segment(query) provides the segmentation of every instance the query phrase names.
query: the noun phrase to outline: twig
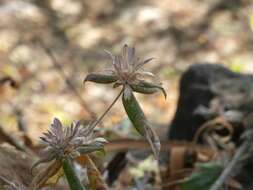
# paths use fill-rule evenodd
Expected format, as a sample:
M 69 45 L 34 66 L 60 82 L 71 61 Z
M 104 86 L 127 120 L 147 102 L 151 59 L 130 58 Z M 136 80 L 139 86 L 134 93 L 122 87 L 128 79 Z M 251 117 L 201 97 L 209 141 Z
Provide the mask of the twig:
M 3 182 L 4 181 L 8 186 L 10 186 L 16 190 L 18 190 L 19 189 L 16 184 L 10 181 L 3 176 L 0 176 L 0 180 L 1 178 Z
M 5 77 L 0 78 L 0 86 L 6 84 L 4 83 L 9 83 L 12 88 L 16 88 L 16 89 L 19 87 L 19 83 L 18 85 L 17 81 L 14 80 L 14 79 L 9 76 L 5 76 Z
M 27 126 L 25 121 L 24 118 L 23 113 L 21 109 L 19 107 L 15 106 L 14 111 L 14 112 L 16 116 L 17 123 L 19 131 L 21 131 L 25 133 L 27 133 L 28 129 L 27 131 Z
M 96 183 L 94 184 L 93 185 L 95 185 L 96 189 L 107 190 L 108 190 L 108 186 L 107 185 L 103 179 L 100 173 L 95 164 L 89 156 L 87 156 L 87 173 L 91 175 L 87 175 L 89 176 L 90 183 L 91 181 L 91 187 L 92 185 L 92 183 Z
M 164 187 L 162 188 L 167 187 L 172 187 L 170 186 L 178 185 L 185 182 L 185 179 L 181 179 L 177 180 L 163 184 L 159 187 Z
M 138 150 L 146 151 L 151 149 L 147 141 L 143 139 L 142 140 L 138 140 L 130 138 L 120 138 L 118 139 L 110 140 L 110 142 L 105 145 L 105 150 L 109 152 L 125 151 Z M 167 140 L 165 141 L 161 141 L 161 151 L 162 151 L 166 152 L 171 150 L 171 148 L 176 147 L 185 147 L 189 150 L 191 150 L 193 149 L 204 154 L 211 155 L 217 152 L 214 151 L 214 150 L 209 147 L 205 145 L 194 145 L 188 142 L 176 141 Z
M 126 138 L 123 137 L 119 138 L 110 140 L 106 145 L 105 143 L 105 148 L 106 152 L 113 152 L 132 151 L 148 151 L 152 150 L 148 143 L 145 139 L 140 139 Z M 190 150 L 195 150 L 200 153 L 211 157 L 212 155 L 216 153 L 216 151 L 215 151 L 206 145 L 194 145 L 188 142 L 177 141 L 169 140 L 163 140 L 165 141 L 161 141 L 161 151 L 163 152 L 167 152 L 171 150 L 171 148 L 178 147 L 185 147 Z M 37 147 L 36 145 L 36 149 L 40 149 L 44 147 L 42 145 L 38 145 Z
M 230 162 L 228 164 L 226 168 L 225 168 L 220 176 L 212 186 L 210 190 L 219 190 L 227 179 L 231 174 L 233 170 L 236 166 L 241 157 L 245 152 L 248 148 L 251 143 L 249 139 L 248 139 L 243 142 L 243 143 L 236 152 L 234 156 Z
M 211 120 L 206 122 L 202 125 L 200 127 L 195 134 L 193 139 L 193 143 L 196 144 L 197 144 L 199 138 L 201 134 L 204 130 L 208 130 L 210 131 L 216 128 L 218 124 L 222 126 L 229 131 L 229 136 L 231 137 L 234 131 L 233 126 L 227 121 L 226 120 L 226 119 L 221 116 L 219 117 L 217 117 Z
M 1 140 L 6 142 L 12 145 L 13 146 L 17 149 L 21 151 L 23 151 L 31 155 L 34 155 L 34 153 L 28 148 L 23 145 L 17 140 L 13 137 L 7 133 L 6 132 L 3 128 L 4 127 L 0 126 L 0 138 Z
M 96 166 L 92 159 L 87 155 L 82 155 L 78 157 L 77 157 L 76 161 L 82 166 L 84 166 L 87 170 L 87 175 L 89 179 L 89 184 L 91 188 L 90 189 L 104 190 L 108 190 L 108 187 Z
M 39 40 L 40 41 L 38 41 L 41 46 L 51 59 L 53 64 L 54 65 L 57 70 L 58 68 L 58 70 L 62 77 L 65 81 L 68 86 L 73 92 L 79 100 L 80 103 L 84 108 L 90 115 L 93 119 L 96 118 L 96 114 L 91 110 L 85 101 L 82 97 L 79 92 L 72 83 L 71 81 L 65 73 L 64 70 L 61 65 L 57 60 L 53 54 L 53 53 L 49 48 L 44 45 L 44 43 Z

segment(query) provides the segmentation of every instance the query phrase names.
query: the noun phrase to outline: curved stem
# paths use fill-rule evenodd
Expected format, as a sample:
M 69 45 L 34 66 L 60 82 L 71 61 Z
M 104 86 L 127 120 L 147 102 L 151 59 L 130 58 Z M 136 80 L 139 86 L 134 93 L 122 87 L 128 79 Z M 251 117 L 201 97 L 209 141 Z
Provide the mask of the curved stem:
M 120 92 L 110 105 L 100 117 L 96 120 L 94 124 L 92 124 L 92 128 L 95 128 L 102 120 L 105 116 L 110 110 L 120 97 L 122 94 L 124 90 L 124 87 L 123 87 Z

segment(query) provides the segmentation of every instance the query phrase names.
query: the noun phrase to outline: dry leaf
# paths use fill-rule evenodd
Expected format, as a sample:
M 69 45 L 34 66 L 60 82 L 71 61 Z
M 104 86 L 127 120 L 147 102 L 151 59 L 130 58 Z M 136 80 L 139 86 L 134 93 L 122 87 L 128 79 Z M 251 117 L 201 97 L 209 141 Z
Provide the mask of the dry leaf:
M 108 188 L 103 179 L 99 171 L 93 162 L 88 155 L 83 155 L 81 156 L 80 156 L 76 159 L 78 163 L 87 168 L 87 174 L 90 182 L 90 186 L 92 190 L 107 190 Z
M 59 160 L 55 160 L 47 165 L 47 166 L 42 168 L 36 175 L 32 181 L 32 182 L 29 187 L 29 190 L 38 190 L 43 187 L 48 185 L 50 182 L 55 181 L 57 182 L 59 180 L 55 180 L 55 177 L 60 177 L 62 172 L 61 168 L 62 166 L 62 162 Z

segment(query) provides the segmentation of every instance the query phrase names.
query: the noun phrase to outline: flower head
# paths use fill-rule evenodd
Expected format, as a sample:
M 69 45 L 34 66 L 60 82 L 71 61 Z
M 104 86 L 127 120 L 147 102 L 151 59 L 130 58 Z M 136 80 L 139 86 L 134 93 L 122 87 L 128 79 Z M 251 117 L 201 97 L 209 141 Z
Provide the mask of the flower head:
M 135 48 L 124 45 L 124 46 L 120 55 L 113 56 L 110 52 L 107 52 L 110 56 L 112 60 L 112 68 L 107 70 L 111 73 L 103 74 L 95 74 L 93 73 L 86 76 L 84 83 L 87 81 L 99 83 L 106 84 L 114 83 L 113 87 L 123 86 L 121 91 L 110 106 L 105 113 L 109 110 L 122 94 L 122 102 L 124 106 L 126 112 L 129 118 L 133 125 L 140 134 L 147 139 L 150 144 L 156 158 L 158 159 L 160 148 L 160 142 L 158 137 L 155 132 L 151 129 L 151 125 L 149 123 L 135 97 L 133 92 L 136 92 L 146 94 L 152 94 L 161 91 L 166 98 L 166 93 L 161 85 L 154 82 L 149 82 L 143 79 L 145 76 L 149 76 L 154 77 L 152 73 L 145 71 L 142 67 L 146 64 L 150 62 L 152 58 L 141 61 L 135 54 Z M 105 115 L 104 113 L 101 118 Z
M 154 74 L 143 69 L 143 66 L 151 61 L 154 58 L 151 58 L 141 61 L 139 57 L 136 56 L 135 49 L 134 47 L 128 47 L 127 45 L 123 45 L 122 51 L 120 55 L 112 55 L 110 52 L 106 51 L 110 56 L 112 60 L 112 68 L 106 70 L 110 72 L 106 74 L 90 74 L 85 78 L 84 82 L 88 81 L 105 84 L 114 83 L 114 88 L 123 85 L 124 89 L 129 89 L 139 93 L 147 94 L 151 94 L 161 90 L 166 97 L 165 91 L 159 83 L 155 82 L 149 82 L 144 80 L 144 78 L 149 77 L 155 78 Z
M 60 121 L 56 117 L 48 130 L 48 132 L 44 133 L 44 137 L 40 137 L 43 142 L 46 146 L 43 150 L 44 154 L 44 158 L 43 158 L 36 163 L 34 167 L 39 164 L 43 162 L 48 162 L 55 159 L 61 159 L 67 157 L 75 158 L 81 154 L 85 154 L 90 153 L 94 151 L 103 149 L 103 145 L 107 142 L 104 138 L 96 137 L 92 125 L 89 125 L 85 127 L 78 122 L 77 123 L 73 122 L 70 127 L 64 127 Z
M 125 44 L 120 55 L 113 56 L 111 53 L 107 51 L 107 52 L 110 56 L 112 60 L 113 69 L 111 69 L 111 72 L 118 77 L 118 83 L 121 84 L 137 84 L 142 76 L 149 76 L 154 77 L 154 75 L 150 72 L 144 71 L 142 68 L 145 64 L 150 62 L 153 58 L 150 58 L 143 61 L 140 60 L 140 58 L 136 57 L 135 51 L 135 47 L 129 47 Z

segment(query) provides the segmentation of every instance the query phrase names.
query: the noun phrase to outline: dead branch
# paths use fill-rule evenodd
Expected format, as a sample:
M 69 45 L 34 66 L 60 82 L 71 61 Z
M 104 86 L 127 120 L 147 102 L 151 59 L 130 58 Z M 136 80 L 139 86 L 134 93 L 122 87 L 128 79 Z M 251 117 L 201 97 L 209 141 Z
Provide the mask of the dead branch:
M 218 179 L 212 186 L 210 190 L 219 190 L 227 179 L 228 179 L 235 167 L 236 167 L 242 156 L 247 150 L 249 147 L 251 143 L 249 140 L 245 140 L 244 142 L 239 148 L 236 152 L 234 156 L 223 171 L 219 178 Z

